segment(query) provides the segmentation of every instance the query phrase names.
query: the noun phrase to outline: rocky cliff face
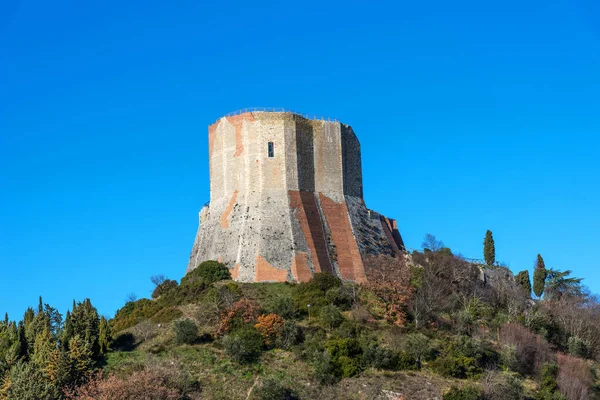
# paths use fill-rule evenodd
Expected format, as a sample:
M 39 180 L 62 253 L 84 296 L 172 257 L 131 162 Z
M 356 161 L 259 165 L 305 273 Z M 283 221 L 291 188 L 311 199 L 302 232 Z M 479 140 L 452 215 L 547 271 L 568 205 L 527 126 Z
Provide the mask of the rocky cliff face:
M 404 247 L 395 221 L 367 209 L 363 199 L 362 173 L 359 142 L 351 127 L 336 122 L 306 119 L 291 113 L 254 112 L 223 118 L 209 127 L 209 144 L 211 187 L 211 203 L 200 212 L 200 223 L 188 265 L 188 272 L 205 260 L 219 260 L 230 267 L 234 278 L 241 281 L 307 281 L 317 272 L 328 271 L 344 279 L 361 282 L 365 280 L 363 257 L 373 254 L 399 254 Z

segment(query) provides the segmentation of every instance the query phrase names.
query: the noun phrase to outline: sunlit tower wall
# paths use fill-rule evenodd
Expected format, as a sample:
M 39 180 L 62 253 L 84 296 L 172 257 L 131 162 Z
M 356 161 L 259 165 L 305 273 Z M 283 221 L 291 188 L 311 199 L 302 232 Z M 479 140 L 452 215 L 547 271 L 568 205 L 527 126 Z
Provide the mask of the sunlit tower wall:
M 210 202 L 201 209 L 199 217 L 200 222 L 188 265 L 188 272 L 207 260 L 217 260 L 229 266 L 233 279 L 246 282 L 281 281 L 307 281 L 317 272 L 329 272 L 345 280 L 360 282 L 365 281 L 364 259 L 369 255 L 385 254 L 398 256 L 404 249 L 395 221 L 367 209 L 364 204 L 360 144 L 352 128 L 339 122 L 305 118 L 295 113 L 258 111 L 238 114 L 221 118 L 208 128 L 210 175 Z

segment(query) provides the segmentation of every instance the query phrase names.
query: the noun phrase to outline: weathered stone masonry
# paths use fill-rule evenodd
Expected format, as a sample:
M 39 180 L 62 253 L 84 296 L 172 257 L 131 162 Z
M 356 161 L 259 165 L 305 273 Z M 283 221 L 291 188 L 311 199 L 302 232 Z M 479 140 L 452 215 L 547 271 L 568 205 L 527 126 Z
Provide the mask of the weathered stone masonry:
M 222 118 L 209 127 L 210 201 L 200 212 L 200 223 L 188 265 L 188 272 L 207 260 L 219 260 L 229 267 L 234 278 L 240 281 L 308 281 L 316 272 L 329 272 L 344 279 L 360 282 L 366 280 L 363 259 L 370 254 L 398 255 L 404 248 L 396 222 L 366 208 L 363 198 L 362 171 L 359 141 L 351 127 L 338 122 L 311 120 L 290 112 L 250 112 Z

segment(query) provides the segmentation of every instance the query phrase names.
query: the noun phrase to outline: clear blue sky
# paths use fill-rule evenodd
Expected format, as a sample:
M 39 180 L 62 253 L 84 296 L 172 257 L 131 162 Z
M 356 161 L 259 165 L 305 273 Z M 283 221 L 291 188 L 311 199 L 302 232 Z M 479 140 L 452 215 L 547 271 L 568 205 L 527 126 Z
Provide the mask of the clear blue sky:
M 0 0 L 0 311 L 18 319 L 27 306 L 36 304 L 38 294 L 64 312 L 73 299 L 91 298 L 102 314 L 112 316 L 130 291 L 148 297 L 152 287 L 149 276 L 161 273 L 178 280 L 184 273 L 197 226 L 197 212 L 208 199 L 207 125 L 229 111 L 252 106 L 277 106 L 336 118 L 353 126 L 362 143 L 366 205 L 397 220 L 408 247 L 418 248 L 425 233 L 432 233 L 457 252 L 480 259 L 485 230 L 493 230 L 498 258 L 516 271 L 531 267 L 538 251 L 550 267 L 571 270 L 596 292 L 600 292 L 598 252 L 600 217 L 600 5 L 596 0 L 550 1 L 310 2 L 213 2 L 211 6 L 198 1 L 104 1 L 100 2 Z

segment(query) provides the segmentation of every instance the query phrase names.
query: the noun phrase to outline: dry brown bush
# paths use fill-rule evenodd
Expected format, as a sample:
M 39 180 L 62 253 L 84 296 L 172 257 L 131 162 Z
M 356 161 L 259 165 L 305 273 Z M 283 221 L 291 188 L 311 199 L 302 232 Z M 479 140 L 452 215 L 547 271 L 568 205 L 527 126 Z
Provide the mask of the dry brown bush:
M 562 334 L 560 340 L 566 342 L 569 337 L 577 337 L 583 340 L 586 344 L 588 355 L 592 358 L 596 358 L 600 357 L 600 301 L 597 297 L 585 292 L 578 296 L 564 296 L 559 299 L 541 302 L 541 310 L 546 313 L 560 326 Z
M 515 376 L 509 373 L 505 373 L 497 371 L 488 371 L 485 376 L 482 383 L 486 400 L 520 400 L 524 399 L 523 387 L 521 381 Z
M 503 345 L 514 346 L 516 351 L 517 371 L 522 374 L 537 374 L 543 364 L 553 359 L 553 353 L 547 341 L 542 337 L 535 334 L 522 325 L 515 323 L 509 323 L 502 326 L 500 333 L 500 341 Z
M 75 391 L 66 393 L 66 400 L 137 400 L 141 399 L 148 400 L 178 400 L 181 396 L 177 389 L 167 388 L 163 377 L 149 371 L 136 371 L 127 378 L 121 378 L 114 375 L 105 378 L 101 375 L 97 375 Z
M 351 316 L 353 320 L 363 324 L 368 322 L 373 321 L 373 317 L 366 307 L 360 304 L 356 304 L 352 306 L 351 312 Z
M 377 296 L 378 302 L 385 311 L 385 317 L 390 323 L 400 326 L 404 326 L 407 318 L 406 310 L 408 307 L 414 290 L 410 284 L 411 272 L 403 257 L 393 257 L 382 255 L 378 256 L 369 256 L 365 261 L 365 268 L 368 280 L 365 287 Z
M 558 360 L 559 370 L 557 378 L 557 382 L 561 393 L 570 400 L 586 400 L 591 398 L 591 391 L 594 381 L 591 371 L 591 367 L 588 361 L 570 355 L 562 354 L 558 354 Z

